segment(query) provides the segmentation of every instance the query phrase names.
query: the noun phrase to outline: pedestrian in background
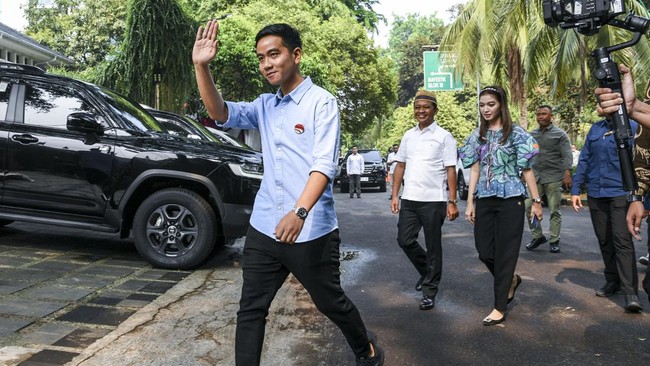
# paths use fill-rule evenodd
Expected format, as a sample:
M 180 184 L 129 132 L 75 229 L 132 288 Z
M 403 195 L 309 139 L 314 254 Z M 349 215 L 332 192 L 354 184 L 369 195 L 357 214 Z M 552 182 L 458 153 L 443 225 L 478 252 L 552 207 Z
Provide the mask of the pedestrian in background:
M 560 253 L 560 247 L 561 214 L 560 207 L 562 198 L 563 186 L 570 188 L 572 182 L 571 173 L 573 158 L 570 141 L 565 131 L 558 127 L 553 122 L 552 106 L 542 105 L 536 109 L 536 117 L 539 127 L 530 133 L 538 144 L 539 154 L 534 157 L 532 166 L 536 181 L 537 191 L 540 197 L 546 195 L 547 203 L 550 213 L 549 226 L 550 238 L 549 245 L 551 253 Z M 529 228 L 533 236 L 531 242 L 526 245 L 526 250 L 533 250 L 548 241 L 543 232 L 541 223 L 537 225 L 533 225 L 530 214 L 532 203 L 531 195 L 525 200 Z
M 596 291 L 596 296 L 609 297 L 622 290 L 625 295 L 625 311 L 636 312 L 642 310 L 637 294 L 638 280 L 635 251 L 632 236 L 628 231 L 625 218 L 628 207 L 628 192 L 624 189 L 617 147 L 613 130 L 613 123 L 608 120 L 602 120 L 592 125 L 587 135 L 573 179 L 574 185 L 571 190 L 572 205 L 576 212 L 582 207 L 580 192 L 584 184 L 587 192 L 588 205 L 592 223 L 599 245 L 605 268 L 604 273 L 606 283 Z M 633 132 L 637 130 L 637 122 L 629 121 Z M 632 140 L 629 146 L 633 146 Z
M 394 175 L 395 182 L 392 188 L 391 210 L 395 214 L 399 213 L 397 242 L 421 276 L 416 285 L 416 290 L 423 293 L 420 305 L 420 310 L 428 310 L 434 307 L 442 272 L 442 227 L 445 217 L 451 221 L 456 219 L 458 215 L 456 193 L 456 178 L 457 144 L 452 135 L 436 123 L 435 118 L 438 111 L 437 99 L 434 92 L 419 90 L 414 98 L 414 116 L 418 123 L 404 134 L 395 157 L 396 165 Z M 422 228 L 424 232 L 426 252 L 419 244 L 418 236 Z M 403 191 L 400 208 L 399 190 L 403 180 L 408 182 Z
M 354 193 L 356 193 L 359 199 L 361 195 L 361 185 L 360 180 L 362 175 L 364 171 L 364 160 L 362 155 L 358 153 L 358 149 L 356 146 L 352 148 L 352 153 L 348 157 L 346 164 L 346 171 L 349 178 L 349 188 L 350 198 L 354 198 Z
M 394 184 L 394 172 L 396 164 L 396 162 L 395 157 L 397 153 L 399 148 L 399 144 L 393 144 L 392 148 L 387 157 L 387 162 L 389 170 L 389 178 L 391 185 L 391 192 L 389 198 L 390 199 L 392 199 L 392 188 Z
M 506 320 L 507 305 L 514 299 L 515 293 L 522 281 L 521 277 L 515 274 L 524 227 L 526 187 L 522 181 L 522 176 L 533 198 L 531 214 L 538 223 L 542 218 L 541 199 L 538 194 L 532 167 L 532 159 L 538 152 L 534 138 L 525 129 L 513 124 L 509 111 L 506 93 L 500 86 L 487 86 L 479 92 L 480 127 L 472 132 L 459 152 L 463 165 L 471 169 L 466 213 L 466 219 L 474 225 L 474 239 L 479 258 L 486 266 L 494 278 L 494 309 L 482 320 L 485 326 L 496 325 Z
M 229 127 L 260 130 L 263 149 L 264 179 L 256 197 L 244 246 L 242 262 L 243 283 L 237 320 L 235 353 L 237 366 L 259 365 L 263 344 L 266 320 L 271 302 L 289 274 L 293 274 L 309 293 L 317 308 L 338 326 L 355 354 L 357 365 L 383 365 L 383 353 L 374 340 L 370 340 L 358 310 L 346 295 L 340 285 L 339 253 L 340 239 L 333 197 L 332 184 L 337 168 L 340 132 L 340 118 L 336 98 L 301 75 L 299 66 L 303 53 L 299 31 L 286 24 L 275 24 L 264 27 L 255 37 L 255 48 L 259 63 L 259 70 L 271 85 L 280 87 L 275 94 L 262 94 L 252 102 L 225 102 L 216 87 L 208 65 L 216 56 L 219 45 L 217 38 L 219 26 L 215 19 L 198 29 L 192 55 L 199 91 L 211 117 Z

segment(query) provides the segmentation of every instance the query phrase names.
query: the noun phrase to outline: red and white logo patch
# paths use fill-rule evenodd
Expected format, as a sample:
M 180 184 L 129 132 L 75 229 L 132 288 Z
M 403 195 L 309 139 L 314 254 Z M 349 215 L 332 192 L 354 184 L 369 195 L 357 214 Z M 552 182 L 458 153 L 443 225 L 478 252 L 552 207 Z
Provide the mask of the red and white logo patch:
M 301 124 L 297 124 L 294 126 L 294 130 L 296 134 L 300 134 L 304 133 L 304 126 Z

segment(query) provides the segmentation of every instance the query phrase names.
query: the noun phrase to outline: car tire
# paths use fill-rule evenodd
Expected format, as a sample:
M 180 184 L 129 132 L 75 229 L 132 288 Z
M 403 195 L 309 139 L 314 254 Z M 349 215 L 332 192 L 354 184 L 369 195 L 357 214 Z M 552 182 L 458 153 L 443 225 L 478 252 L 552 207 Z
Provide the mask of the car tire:
M 468 196 L 468 188 L 466 183 L 464 177 L 462 170 L 459 170 L 457 176 L 457 190 L 458 198 L 462 200 L 467 200 Z
M 10 224 L 14 222 L 14 220 L 10 220 L 0 219 L 0 227 L 3 227 Z
M 385 180 L 384 180 L 380 182 L 379 187 L 379 191 L 382 192 L 386 192 L 387 190 L 387 185 Z
M 137 210 L 134 219 L 133 227 L 136 249 L 146 260 L 158 267 L 173 269 L 188 269 L 193 268 L 204 262 L 213 250 L 217 239 L 217 219 L 213 209 L 203 197 L 187 189 L 171 188 L 155 192 L 144 200 Z M 174 238 L 170 239 L 171 234 Z
M 346 183 L 341 182 L 340 185 L 340 192 L 343 193 L 349 193 L 349 183 L 346 182 Z

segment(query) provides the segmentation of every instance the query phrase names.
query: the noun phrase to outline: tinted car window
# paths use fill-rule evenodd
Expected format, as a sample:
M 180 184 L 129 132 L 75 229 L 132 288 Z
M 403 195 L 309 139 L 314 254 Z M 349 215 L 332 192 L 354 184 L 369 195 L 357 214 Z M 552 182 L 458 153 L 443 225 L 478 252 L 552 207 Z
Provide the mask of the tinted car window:
M 111 108 L 113 113 L 121 118 L 127 126 L 134 130 L 164 132 L 164 130 L 153 116 L 152 116 L 143 108 L 129 99 L 119 94 L 104 88 L 98 88 L 98 90 L 105 98 Z
M 0 120 L 5 120 L 8 107 L 8 103 L 12 84 L 4 81 L 0 81 Z
M 371 161 L 375 162 L 378 161 L 382 161 L 382 158 L 378 151 L 374 150 L 366 152 L 360 152 L 364 159 L 364 161 Z
M 77 96 L 67 91 L 55 87 L 36 84 L 28 84 L 25 103 L 24 119 L 24 123 L 30 125 L 36 125 L 50 127 L 60 129 L 66 129 L 68 114 L 79 112 L 85 112 L 94 114 L 94 109 Z

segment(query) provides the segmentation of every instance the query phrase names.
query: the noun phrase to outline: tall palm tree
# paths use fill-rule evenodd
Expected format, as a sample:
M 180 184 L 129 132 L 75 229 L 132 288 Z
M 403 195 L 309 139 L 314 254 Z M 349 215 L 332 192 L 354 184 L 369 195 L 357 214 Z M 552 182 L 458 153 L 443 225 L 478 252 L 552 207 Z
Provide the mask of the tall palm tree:
M 544 23 L 542 11 L 542 0 L 471 0 L 457 19 L 451 26 L 443 39 L 441 48 L 455 52 L 463 67 L 462 73 L 467 78 L 472 78 L 481 73 L 485 66 L 493 75 L 496 82 L 509 88 L 512 99 L 520 108 L 520 123 L 526 128 L 526 94 L 544 82 L 550 83 L 552 96 L 562 97 L 571 85 L 579 85 L 581 90 L 581 108 L 584 108 L 589 91 L 590 75 L 592 64 L 589 54 L 592 49 L 622 42 L 631 38 L 630 32 L 606 25 L 596 36 L 588 37 L 577 33 L 575 29 L 564 29 L 548 27 Z M 650 45 L 644 36 L 637 46 L 619 51 L 613 54 L 617 61 L 632 65 L 633 70 L 647 70 L 650 65 Z M 648 12 L 640 0 L 626 0 L 627 9 L 647 18 Z

